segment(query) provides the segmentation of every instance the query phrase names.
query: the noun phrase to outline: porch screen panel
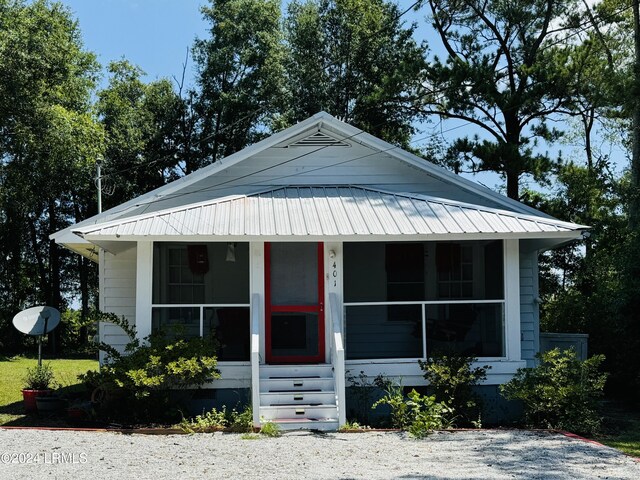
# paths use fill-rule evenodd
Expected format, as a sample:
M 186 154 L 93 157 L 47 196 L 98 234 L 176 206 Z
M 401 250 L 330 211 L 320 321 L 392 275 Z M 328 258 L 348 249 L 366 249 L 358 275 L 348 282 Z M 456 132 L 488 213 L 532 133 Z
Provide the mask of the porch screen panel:
M 201 244 L 163 243 L 155 242 L 154 247 L 153 296 L 153 304 L 233 304 L 249 302 L 249 243 L 207 243 Z
M 306 243 L 277 243 L 273 242 L 270 248 L 271 262 L 270 266 L 271 278 L 271 303 L 276 306 L 295 305 L 318 305 L 318 267 L 317 244 L 312 242 Z
M 189 338 L 214 336 L 219 345 L 218 356 L 220 360 L 230 360 L 245 361 L 249 359 L 248 349 L 249 333 L 249 244 L 220 242 L 190 243 L 156 242 L 153 249 L 152 332 L 162 332 L 170 338 Z
M 204 307 L 203 334 L 205 337 L 209 336 L 214 340 L 218 347 L 217 354 L 220 361 L 250 361 L 250 307 Z
M 200 313 L 198 308 L 184 307 L 154 307 L 152 310 L 152 331 L 156 333 L 160 332 L 170 339 L 186 339 L 200 337 Z
M 368 306 L 350 306 L 346 308 L 346 359 L 420 358 L 423 356 L 422 313 L 422 305 L 405 305 L 399 306 L 372 305 Z
M 480 357 L 504 357 L 504 275 L 503 242 L 499 240 L 432 242 L 344 243 L 344 288 L 346 347 L 346 357 L 352 359 L 417 358 L 435 351 L 454 351 Z
M 426 314 L 427 350 L 430 356 L 436 354 L 450 354 L 455 353 L 467 356 L 482 357 L 504 357 L 504 305 L 500 303 L 495 304 L 483 303 L 481 304 L 458 304 L 426 305 Z

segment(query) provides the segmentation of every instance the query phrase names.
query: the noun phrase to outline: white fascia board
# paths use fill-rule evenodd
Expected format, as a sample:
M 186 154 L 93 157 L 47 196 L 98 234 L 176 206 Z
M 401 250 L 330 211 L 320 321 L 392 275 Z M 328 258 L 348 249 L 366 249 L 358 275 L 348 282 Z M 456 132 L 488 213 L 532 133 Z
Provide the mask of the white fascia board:
M 572 231 L 562 232 L 533 232 L 511 233 L 477 233 L 473 234 L 465 233 L 448 234 L 400 235 L 332 235 L 328 236 L 316 235 L 251 235 L 220 236 L 208 235 L 118 235 L 96 235 L 88 234 L 84 237 L 92 243 L 111 241 L 117 242 L 128 241 L 181 242 L 283 242 L 327 242 L 331 241 L 354 242 L 398 242 L 421 241 L 451 241 L 474 240 L 523 239 L 560 239 L 573 240 L 581 237 L 582 231 Z
M 137 197 L 57 232 L 51 234 L 49 238 L 56 241 L 56 243 L 61 243 L 58 239 L 62 236 L 82 226 L 98 224 L 102 221 L 110 221 L 122 217 L 126 212 L 149 203 L 154 199 L 168 195 L 199 181 L 208 176 L 230 167 L 249 157 L 259 153 L 307 130 L 312 130 L 324 120 L 333 119 L 330 115 L 325 112 L 321 112 L 293 126 L 272 135 L 231 155 L 198 170 L 186 176 Z

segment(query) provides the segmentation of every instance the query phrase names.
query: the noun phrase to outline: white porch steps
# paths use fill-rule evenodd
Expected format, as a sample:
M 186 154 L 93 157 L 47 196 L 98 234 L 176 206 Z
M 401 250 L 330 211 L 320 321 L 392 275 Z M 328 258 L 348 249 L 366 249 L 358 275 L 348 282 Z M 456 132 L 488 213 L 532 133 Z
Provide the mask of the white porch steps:
M 338 429 L 338 418 L 332 366 L 327 364 L 314 364 L 310 365 L 260 365 L 260 420 L 270 421 L 279 425 L 282 430 L 292 430 L 303 429 L 329 431 Z

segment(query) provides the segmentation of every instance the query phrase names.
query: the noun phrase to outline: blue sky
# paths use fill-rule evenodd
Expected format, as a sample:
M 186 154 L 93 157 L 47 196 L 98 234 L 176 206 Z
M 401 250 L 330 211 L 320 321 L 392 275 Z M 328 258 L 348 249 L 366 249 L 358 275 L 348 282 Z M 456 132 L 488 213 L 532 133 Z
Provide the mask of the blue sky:
M 187 51 L 191 47 L 196 36 L 204 37 L 208 26 L 202 19 L 200 11 L 201 0 L 61 0 L 69 8 L 78 20 L 85 46 L 89 50 L 97 54 L 101 64 L 106 65 L 111 61 L 124 57 L 144 70 L 150 81 L 162 77 L 180 76 Z M 193 73 L 190 62 L 189 73 Z
M 71 11 L 78 20 L 86 48 L 96 53 L 101 64 L 106 65 L 111 61 L 124 57 L 144 70 L 150 81 L 162 77 L 180 76 L 187 49 L 191 47 L 196 37 L 207 37 L 207 23 L 203 21 L 199 6 L 207 3 L 206 0 L 61 0 Z M 408 21 L 419 21 L 421 27 L 416 33 L 416 38 L 421 41 L 428 32 L 423 14 L 411 11 L 403 17 Z M 400 0 L 399 5 L 403 10 L 414 3 L 414 0 Z M 188 73 L 193 74 L 193 65 L 190 61 Z
M 208 24 L 201 19 L 200 6 L 206 4 L 206 0 L 61 0 L 72 12 L 78 20 L 86 49 L 96 53 L 101 64 L 106 66 L 110 61 L 125 58 L 143 69 L 147 74 L 147 81 L 163 77 L 180 77 L 187 52 L 196 37 L 206 37 Z M 432 36 L 432 32 L 424 18 L 424 8 L 422 12 L 409 12 L 404 17 L 407 22 L 417 21 L 416 40 L 421 41 Z M 495 189 L 501 182 L 496 174 L 480 174 L 473 179 Z M 461 134 L 470 134 L 478 129 L 472 127 L 454 130 L 444 136 L 450 139 Z M 417 139 L 436 132 L 432 126 L 422 126 L 423 132 L 417 134 Z M 193 64 L 189 58 L 187 78 L 191 85 L 193 81 Z M 461 124 L 456 121 L 447 121 L 441 126 L 444 131 Z M 434 39 L 430 46 L 432 53 L 438 53 L 441 48 L 438 41 Z M 412 4 L 414 0 L 399 0 L 399 6 L 403 10 Z M 550 149 L 557 153 L 558 147 Z

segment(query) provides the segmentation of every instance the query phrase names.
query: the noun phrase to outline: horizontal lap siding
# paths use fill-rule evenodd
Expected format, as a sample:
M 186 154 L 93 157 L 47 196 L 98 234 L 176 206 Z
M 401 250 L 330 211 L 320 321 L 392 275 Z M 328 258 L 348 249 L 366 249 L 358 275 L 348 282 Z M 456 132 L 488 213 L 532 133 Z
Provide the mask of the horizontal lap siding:
M 100 271 L 101 305 L 101 310 L 106 313 L 112 313 L 120 317 L 124 316 L 130 324 L 135 325 L 136 281 L 136 249 L 133 248 L 117 255 L 103 252 Z M 128 337 L 120 327 L 103 321 L 100 326 L 100 340 L 112 346 L 121 351 L 128 342 Z M 101 362 L 105 359 L 101 352 Z
M 521 343 L 522 359 L 527 361 L 527 366 L 534 366 L 535 355 L 539 349 L 539 307 L 535 300 L 538 296 L 538 275 L 537 252 L 528 252 L 520 254 L 520 303 L 521 331 Z

